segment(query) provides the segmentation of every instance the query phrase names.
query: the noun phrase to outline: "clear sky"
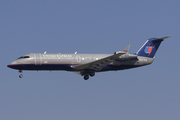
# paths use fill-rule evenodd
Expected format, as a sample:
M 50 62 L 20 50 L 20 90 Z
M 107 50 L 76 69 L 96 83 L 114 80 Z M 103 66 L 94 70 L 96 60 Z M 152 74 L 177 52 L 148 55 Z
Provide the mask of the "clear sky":
M 147 1 L 143 0 L 31 0 L 27 1 L 21 0 L 0 0 L 0 53 L 1 57 L 0 64 L 0 120 L 171 120 L 179 120 L 180 116 L 180 66 L 179 62 L 180 58 L 179 52 L 180 36 L 180 0 L 151 0 Z M 152 65 L 123 71 L 98 73 L 87 81 L 83 80 L 83 77 L 71 72 L 59 71 L 23 71 L 24 78 L 20 79 L 18 71 L 7 68 L 7 65 L 22 55 L 30 53 L 43 53 L 45 50 L 48 53 L 73 53 L 76 51 L 79 53 L 105 53 L 112 54 L 116 51 L 123 50 L 129 44 L 131 44 L 130 52 L 135 53 L 144 43 L 148 38 L 155 37 L 163 37 L 169 35 L 174 36 L 163 41 L 156 55 L 156 58 Z

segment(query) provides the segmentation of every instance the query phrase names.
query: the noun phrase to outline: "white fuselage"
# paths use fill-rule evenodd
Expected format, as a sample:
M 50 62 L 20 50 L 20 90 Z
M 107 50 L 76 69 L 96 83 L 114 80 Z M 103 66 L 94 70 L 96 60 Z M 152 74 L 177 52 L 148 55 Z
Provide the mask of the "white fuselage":
M 113 54 L 51 54 L 31 53 L 23 56 L 30 56 L 28 57 L 21 57 L 10 64 L 7 66 L 9 67 L 20 70 L 58 70 L 77 71 L 72 68 L 72 66 L 74 66 L 89 63 L 109 56 Z M 132 59 L 119 60 L 117 59 L 110 63 L 101 70 L 102 71 L 115 70 L 120 70 L 127 69 L 131 68 L 138 67 L 150 64 L 153 62 L 154 58 L 144 57 L 142 57 L 138 56 L 138 59 L 136 59 L 130 60 Z M 96 71 L 99 72 L 101 72 L 100 71 Z

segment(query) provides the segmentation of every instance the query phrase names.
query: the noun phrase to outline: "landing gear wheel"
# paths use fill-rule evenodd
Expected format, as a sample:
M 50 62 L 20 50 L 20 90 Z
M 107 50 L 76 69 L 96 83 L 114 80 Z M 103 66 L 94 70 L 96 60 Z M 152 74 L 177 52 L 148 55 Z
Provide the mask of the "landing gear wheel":
M 96 74 L 94 73 L 96 72 L 92 71 L 88 74 L 92 77 Z
M 84 75 L 84 80 L 88 80 L 89 78 L 89 76 L 88 75 Z
M 19 78 L 22 78 L 24 76 L 21 74 L 20 73 Z

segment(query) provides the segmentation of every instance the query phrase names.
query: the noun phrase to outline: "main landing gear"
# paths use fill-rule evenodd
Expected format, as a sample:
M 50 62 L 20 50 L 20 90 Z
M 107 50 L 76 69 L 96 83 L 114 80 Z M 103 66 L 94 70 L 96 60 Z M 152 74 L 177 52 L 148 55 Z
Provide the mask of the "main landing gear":
M 89 75 L 84 75 L 84 80 L 88 80 L 89 79 Z
M 24 76 L 21 74 L 19 76 L 19 78 L 22 78 Z M 19 70 L 19 74 L 20 73 L 22 73 L 22 70 Z
M 95 74 L 95 72 L 91 70 L 90 71 L 88 70 L 84 71 L 83 71 L 81 75 L 84 76 L 84 80 L 88 80 L 90 75 L 92 78 Z

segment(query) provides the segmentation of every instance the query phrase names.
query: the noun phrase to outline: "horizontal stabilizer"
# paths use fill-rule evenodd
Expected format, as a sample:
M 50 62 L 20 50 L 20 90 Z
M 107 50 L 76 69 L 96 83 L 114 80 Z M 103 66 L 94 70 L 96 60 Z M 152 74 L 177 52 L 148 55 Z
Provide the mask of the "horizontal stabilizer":
M 158 38 L 151 41 L 153 42 L 154 41 L 163 40 L 167 38 L 171 37 L 173 36 L 165 36 L 167 37 Z

